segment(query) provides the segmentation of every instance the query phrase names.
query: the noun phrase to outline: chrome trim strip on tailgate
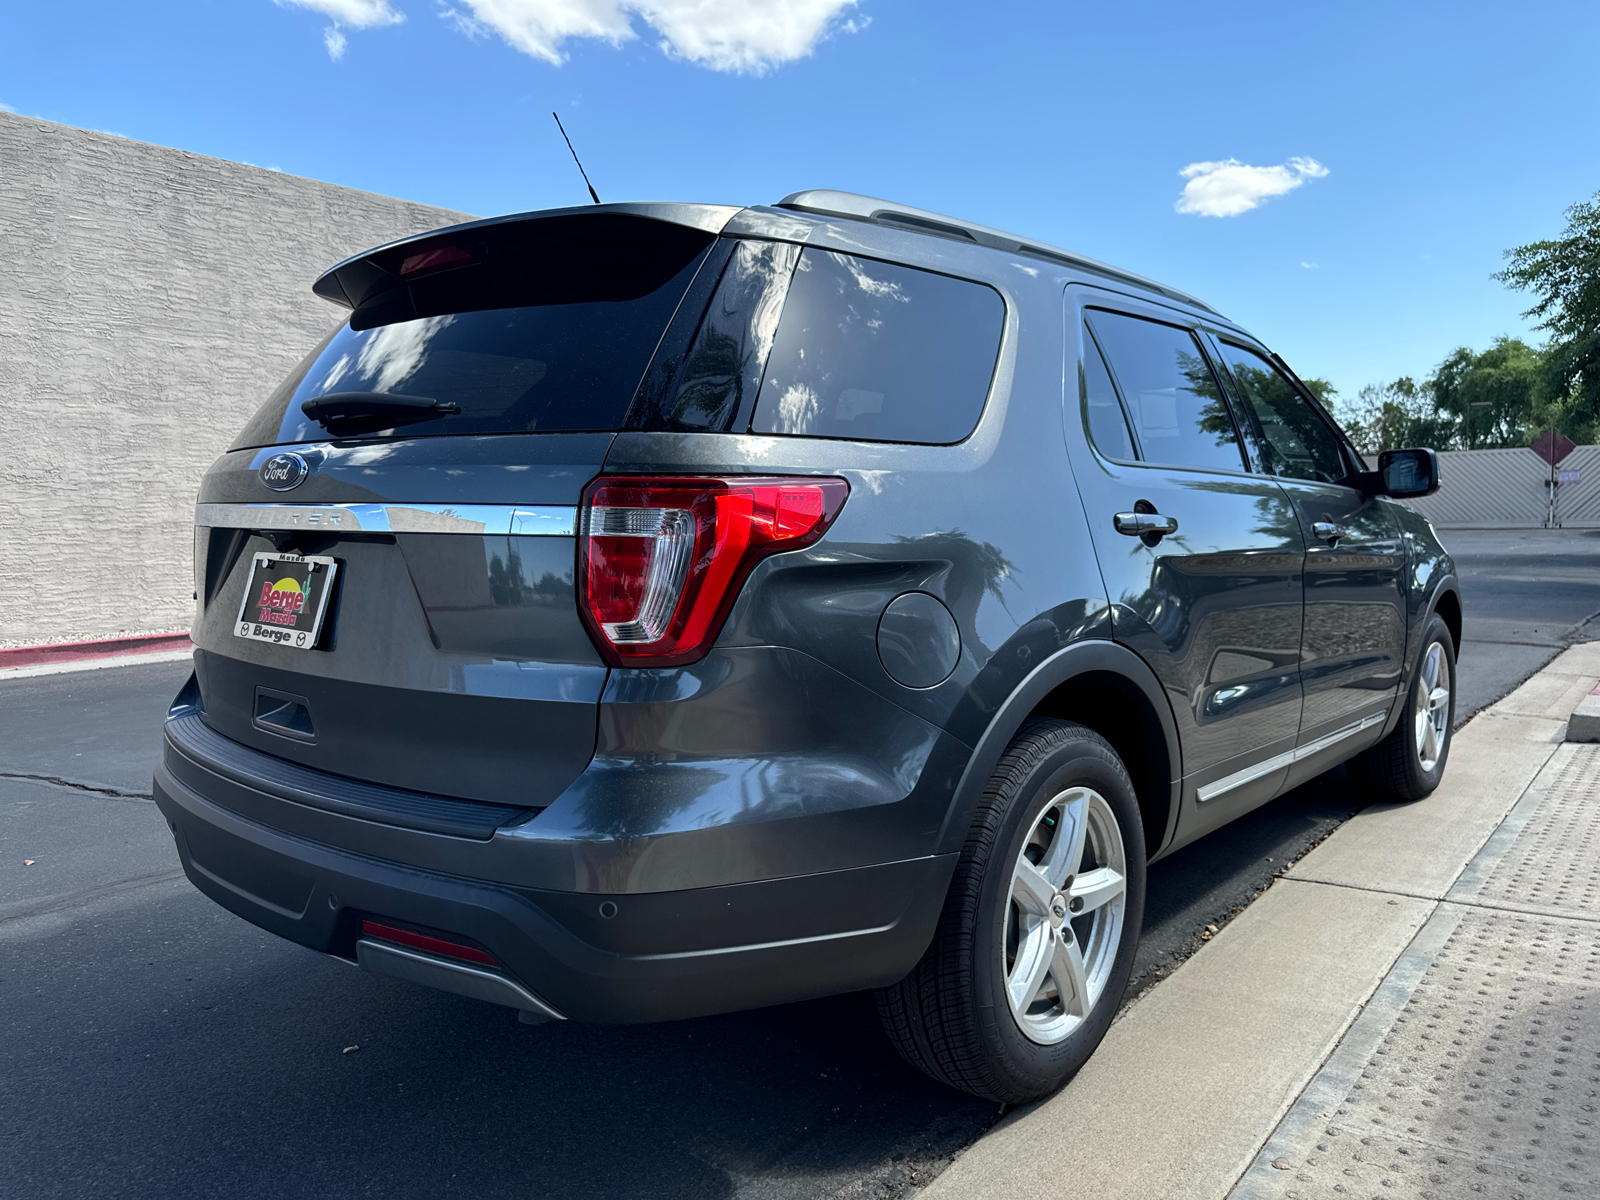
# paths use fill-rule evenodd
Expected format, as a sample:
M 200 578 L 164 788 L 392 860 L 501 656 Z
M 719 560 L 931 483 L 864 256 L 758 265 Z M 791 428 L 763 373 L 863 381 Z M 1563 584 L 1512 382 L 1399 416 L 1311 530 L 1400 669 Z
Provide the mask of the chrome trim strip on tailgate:
M 196 504 L 195 512 L 196 527 L 260 530 L 298 529 L 398 533 L 445 533 L 475 535 L 574 536 L 578 527 L 576 506 L 520 506 L 461 504 L 339 504 L 303 505 L 269 504 Z
M 1197 788 L 1196 797 L 1199 802 L 1206 802 L 1277 770 L 1307 758 L 1382 722 L 1387 714 L 1378 712 L 1293 750 L 1285 752 Z

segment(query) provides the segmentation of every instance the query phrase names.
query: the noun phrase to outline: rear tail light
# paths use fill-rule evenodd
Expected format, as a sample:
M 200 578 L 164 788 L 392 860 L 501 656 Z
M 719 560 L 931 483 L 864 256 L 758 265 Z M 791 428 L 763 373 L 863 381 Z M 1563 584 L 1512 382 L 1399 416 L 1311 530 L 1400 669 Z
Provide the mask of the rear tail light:
M 585 489 L 579 565 L 581 614 L 601 654 L 615 666 L 658 667 L 694 662 L 708 651 L 751 568 L 767 555 L 806 547 L 821 538 L 848 496 L 848 483 L 838 478 L 601 477 Z

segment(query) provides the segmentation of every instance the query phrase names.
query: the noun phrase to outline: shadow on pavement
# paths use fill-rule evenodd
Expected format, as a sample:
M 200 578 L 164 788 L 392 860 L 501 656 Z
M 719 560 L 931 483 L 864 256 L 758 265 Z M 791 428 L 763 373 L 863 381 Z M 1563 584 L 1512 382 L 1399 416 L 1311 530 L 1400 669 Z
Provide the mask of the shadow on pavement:
M 686 1198 L 819 1196 L 862 1180 L 861 1196 L 896 1195 L 927 1177 L 989 1122 L 996 1107 L 929 1082 L 900 1061 L 880 1034 L 869 996 L 860 994 L 721 1017 L 650 1026 L 519 1025 L 509 1011 L 368 975 L 271 938 L 176 882 L 159 897 L 37 936 L 0 937 L 0 973 L 7 981 L 0 1070 L 0 1194 L 21 1196 L 435 1197 Z

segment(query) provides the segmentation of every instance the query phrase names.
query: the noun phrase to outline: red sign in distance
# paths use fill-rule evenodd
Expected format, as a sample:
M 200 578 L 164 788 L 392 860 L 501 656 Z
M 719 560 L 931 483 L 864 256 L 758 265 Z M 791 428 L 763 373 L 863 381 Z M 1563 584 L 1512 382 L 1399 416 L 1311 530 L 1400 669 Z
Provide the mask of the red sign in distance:
M 1577 447 L 1574 442 L 1554 428 L 1550 426 L 1530 446 L 1541 458 L 1553 467 L 1569 455 Z

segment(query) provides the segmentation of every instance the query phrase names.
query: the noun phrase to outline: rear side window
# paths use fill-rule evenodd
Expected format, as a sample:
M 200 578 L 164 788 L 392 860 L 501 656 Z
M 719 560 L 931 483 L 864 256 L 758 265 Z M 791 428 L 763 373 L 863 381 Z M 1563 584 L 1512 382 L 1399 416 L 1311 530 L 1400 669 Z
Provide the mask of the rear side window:
M 471 262 L 422 279 L 394 282 L 356 309 L 348 322 L 266 402 L 236 442 L 234 448 L 325 439 L 331 432 L 302 411 L 302 403 L 334 396 L 427 398 L 438 402 L 437 411 L 384 429 L 382 420 L 368 420 L 358 436 L 370 438 L 561 431 L 613 431 L 621 428 L 642 376 L 711 242 L 711 235 L 657 221 L 603 214 L 584 217 L 552 218 L 452 235 Z M 377 255 L 370 270 L 381 273 L 387 260 Z
M 773 342 L 786 291 L 800 253 L 799 245 L 742 239 L 733 245 L 720 281 L 686 355 L 669 399 L 644 418 L 649 428 L 727 431 L 741 415 L 747 423 Z
M 1286 477 L 1334 483 L 1346 477 L 1347 469 L 1335 434 L 1287 377 L 1266 359 L 1248 349 L 1220 342 L 1221 352 L 1239 396 L 1259 430 L 1260 456 L 1266 472 Z
M 808 247 L 800 255 L 782 310 L 752 424 L 753 432 L 862 440 L 944 444 L 961 441 L 975 429 L 991 383 L 1003 328 L 1004 304 L 997 292 L 984 285 L 883 262 Z
M 1088 322 L 1103 350 L 1130 420 L 1139 457 L 1151 463 L 1238 472 L 1246 469 L 1241 445 L 1223 394 L 1192 333 L 1178 327 L 1117 313 L 1092 311 Z
M 1080 386 L 1084 401 L 1086 422 L 1096 448 L 1109 458 L 1127 461 L 1137 458 L 1124 411 L 1113 385 L 1102 355 L 1092 338 L 1086 334 L 1083 339 L 1083 359 L 1081 367 Z

